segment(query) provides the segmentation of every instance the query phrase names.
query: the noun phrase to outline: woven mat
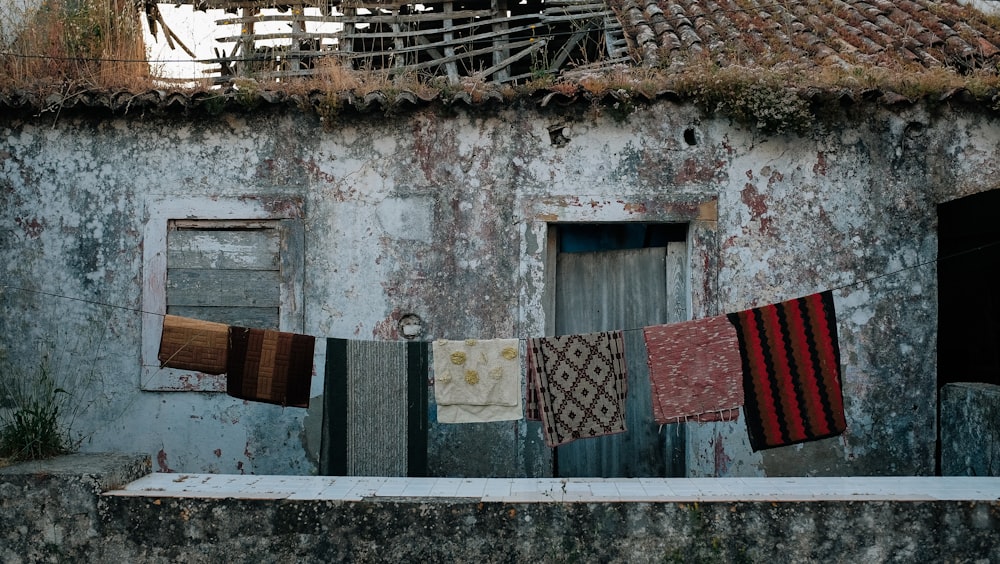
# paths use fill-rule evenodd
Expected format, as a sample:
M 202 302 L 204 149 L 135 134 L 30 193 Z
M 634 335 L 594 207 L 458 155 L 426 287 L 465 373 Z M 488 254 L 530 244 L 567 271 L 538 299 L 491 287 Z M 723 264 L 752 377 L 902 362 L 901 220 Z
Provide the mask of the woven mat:
M 736 419 L 743 401 L 742 369 L 738 338 L 735 329 L 724 315 L 684 322 L 646 327 L 644 333 L 653 399 L 654 422 L 662 424 L 690 421 L 726 421 Z
M 230 331 L 230 346 L 227 373 L 227 394 L 242 399 L 286 406 L 308 408 L 312 374 L 315 339 L 311 336 L 267 330 L 232 327 Z
M 623 333 L 618 331 L 576 335 L 528 339 L 528 371 L 529 387 L 535 391 L 528 395 L 528 413 L 542 422 L 546 445 L 553 447 L 579 439 L 626 432 L 624 412 L 627 384 Z
M 429 346 L 427 342 L 361 341 L 330 338 L 327 342 L 323 453 L 322 470 L 329 475 L 406 476 L 426 476 L 428 364 Z
M 163 326 L 158 357 L 162 367 L 196 371 L 208 374 L 221 374 L 227 371 L 228 325 L 166 314 L 163 319 Z
M 846 429 L 840 377 L 840 354 L 834 304 L 831 290 L 797 299 L 731 314 L 729 319 L 737 329 L 741 356 L 745 396 L 744 410 L 751 446 L 755 451 L 838 435 Z

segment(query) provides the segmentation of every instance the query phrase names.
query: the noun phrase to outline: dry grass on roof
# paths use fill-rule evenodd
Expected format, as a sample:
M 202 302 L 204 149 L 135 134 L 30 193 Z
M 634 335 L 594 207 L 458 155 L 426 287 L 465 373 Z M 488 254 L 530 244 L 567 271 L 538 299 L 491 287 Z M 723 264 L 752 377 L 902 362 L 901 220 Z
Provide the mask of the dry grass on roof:
M 140 89 L 154 87 L 150 75 L 142 29 L 135 3 L 130 0 L 45 0 L 36 10 L 15 12 L 16 4 L 8 2 L 0 5 L 0 30 L 10 37 L 0 37 L 0 89 L 35 91 L 41 93 L 89 88 Z

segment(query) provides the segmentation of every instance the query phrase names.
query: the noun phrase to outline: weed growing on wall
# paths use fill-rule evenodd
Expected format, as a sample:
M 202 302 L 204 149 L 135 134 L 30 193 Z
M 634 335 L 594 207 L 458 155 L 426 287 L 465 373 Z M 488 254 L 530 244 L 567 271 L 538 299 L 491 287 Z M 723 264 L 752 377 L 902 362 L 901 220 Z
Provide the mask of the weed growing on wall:
M 69 397 L 68 391 L 56 386 L 45 366 L 39 366 L 37 374 L 19 375 L 7 370 L 0 378 L 0 398 L 2 402 L 0 409 L 0 458 L 15 460 L 31 460 L 51 457 L 68 452 L 72 447 L 72 442 L 60 419 L 60 412 Z
M 693 100 L 707 113 L 730 117 L 736 121 L 756 128 L 762 132 L 777 134 L 806 131 L 813 125 L 813 116 L 807 100 L 798 95 L 798 89 L 791 86 L 795 79 L 790 73 L 762 72 L 758 69 L 736 66 L 720 67 L 709 61 L 691 66 L 671 79 L 676 89 Z
M 46 304 L 39 308 L 26 306 L 15 315 L 9 307 L 17 307 L 11 296 L 0 289 L 0 303 L 4 306 L 0 313 L 0 334 L 18 337 L 0 341 L 0 460 L 32 460 L 74 451 L 91 435 L 75 427 L 96 405 L 103 385 L 99 367 L 107 328 L 107 311 L 75 321 L 76 317 L 63 309 Z

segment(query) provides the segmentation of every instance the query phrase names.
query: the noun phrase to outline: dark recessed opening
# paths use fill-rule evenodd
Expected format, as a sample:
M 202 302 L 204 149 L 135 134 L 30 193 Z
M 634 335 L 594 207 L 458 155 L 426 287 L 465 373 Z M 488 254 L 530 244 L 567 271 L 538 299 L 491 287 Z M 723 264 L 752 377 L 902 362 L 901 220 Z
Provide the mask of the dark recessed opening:
M 558 148 L 566 146 L 570 140 L 568 136 L 568 126 L 560 125 L 549 126 L 550 143 L 554 146 Z
M 681 223 L 590 223 L 586 224 L 560 224 L 558 231 L 559 251 L 565 253 L 587 252 L 665 247 L 669 242 L 685 241 L 687 234 L 687 224 Z
M 996 273 L 1000 265 L 1000 222 L 995 221 L 1000 212 L 1000 190 L 994 190 L 939 205 L 938 322 L 938 386 L 955 382 L 979 382 L 1000 385 L 1000 304 L 1000 298 L 995 291 Z
M 907 124 L 905 128 L 905 133 L 908 137 L 913 138 L 918 137 L 922 135 L 924 130 L 924 126 L 922 123 L 913 121 Z
M 689 146 L 693 146 L 697 144 L 697 140 L 695 132 L 693 128 L 688 128 L 684 131 L 683 136 L 685 141 Z

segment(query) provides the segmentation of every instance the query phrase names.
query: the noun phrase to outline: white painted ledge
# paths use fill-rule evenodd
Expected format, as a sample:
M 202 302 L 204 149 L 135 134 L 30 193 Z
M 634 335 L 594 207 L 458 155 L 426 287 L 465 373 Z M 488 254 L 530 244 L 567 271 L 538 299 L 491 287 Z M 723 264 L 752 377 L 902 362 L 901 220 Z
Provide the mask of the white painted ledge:
M 381 498 L 458 498 L 488 502 L 577 502 L 581 503 L 636 502 L 876 501 L 995 501 L 1000 499 L 1000 478 L 952 477 L 842 477 L 820 478 L 669 478 L 611 479 L 589 478 L 555 479 L 351 477 L 274 476 L 154 473 L 105 494 L 111 496 L 358 501 Z

